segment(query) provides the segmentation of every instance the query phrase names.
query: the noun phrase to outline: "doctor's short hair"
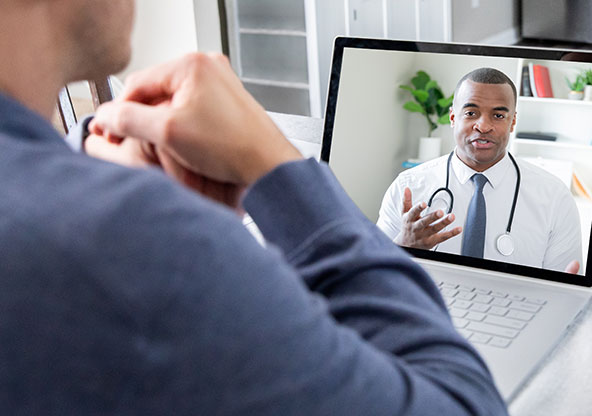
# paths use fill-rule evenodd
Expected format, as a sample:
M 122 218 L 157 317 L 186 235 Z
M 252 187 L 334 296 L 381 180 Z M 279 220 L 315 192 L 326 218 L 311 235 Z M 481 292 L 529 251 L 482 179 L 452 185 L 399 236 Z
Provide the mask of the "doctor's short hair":
M 487 67 L 479 68 L 472 71 L 462 77 L 457 84 L 453 95 L 456 96 L 460 87 L 464 81 L 469 80 L 477 83 L 492 84 L 509 84 L 512 89 L 514 100 L 514 104 L 516 104 L 517 98 L 517 92 L 516 87 L 510 78 L 502 72 L 496 69 Z

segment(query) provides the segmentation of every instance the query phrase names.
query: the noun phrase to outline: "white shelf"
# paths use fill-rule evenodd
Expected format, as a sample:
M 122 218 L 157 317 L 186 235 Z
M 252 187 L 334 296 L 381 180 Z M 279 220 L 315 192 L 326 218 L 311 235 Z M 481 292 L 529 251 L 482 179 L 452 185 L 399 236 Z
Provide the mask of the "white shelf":
M 592 101 L 574 100 L 565 99 L 557 98 L 548 98 L 530 97 L 518 96 L 519 102 L 541 104 L 553 104 L 575 106 L 592 106 Z
M 241 78 L 243 83 L 255 84 L 257 85 L 278 87 L 283 88 L 300 89 L 307 90 L 309 89 L 309 85 L 305 83 L 291 82 L 287 82 L 271 80 L 264 79 L 248 78 Z
M 528 139 L 523 139 L 515 138 L 514 143 L 518 145 L 530 145 L 539 147 L 558 148 L 575 150 L 582 151 L 592 151 L 592 146 L 588 145 L 575 143 L 558 141 L 551 141 Z
M 276 29 L 247 28 L 240 28 L 240 34 L 260 35 L 273 36 L 290 36 L 301 37 L 305 38 L 307 34 L 305 31 L 292 30 Z

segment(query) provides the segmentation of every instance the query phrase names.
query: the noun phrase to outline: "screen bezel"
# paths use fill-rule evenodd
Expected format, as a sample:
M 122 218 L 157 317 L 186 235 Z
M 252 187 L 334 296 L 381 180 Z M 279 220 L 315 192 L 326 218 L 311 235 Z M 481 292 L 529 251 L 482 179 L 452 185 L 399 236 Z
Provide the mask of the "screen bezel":
M 321 161 L 329 163 L 337 103 L 344 50 L 348 48 L 414 52 L 423 52 L 445 54 L 479 55 L 492 57 L 517 58 L 558 61 L 565 60 L 566 54 L 571 54 L 569 61 L 592 63 L 592 52 L 577 50 L 539 48 L 506 46 L 492 46 L 449 43 L 422 42 L 364 38 L 337 37 L 334 44 L 332 64 L 325 117 L 321 154 Z M 484 259 L 479 259 L 453 254 L 413 248 L 405 248 L 411 255 L 420 258 L 523 276 L 550 281 L 586 287 L 592 287 L 592 272 L 590 267 L 592 260 L 592 232 L 587 257 L 587 269 L 585 275 L 576 275 L 539 268 Z

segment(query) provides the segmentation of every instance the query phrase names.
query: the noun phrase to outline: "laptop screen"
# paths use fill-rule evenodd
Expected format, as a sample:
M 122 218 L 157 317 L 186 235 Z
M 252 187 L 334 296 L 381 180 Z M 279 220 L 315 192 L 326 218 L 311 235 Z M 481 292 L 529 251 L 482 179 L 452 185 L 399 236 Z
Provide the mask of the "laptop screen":
M 335 46 L 321 159 L 327 161 L 346 191 L 369 219 L 375 222 L 395 242 L 420 257 L 587 286 L 592 285 L 588 265 L 592 218 L 592 86 L 592 53 L 528 48 L 494 47 L 346 38 L 337 38 Z

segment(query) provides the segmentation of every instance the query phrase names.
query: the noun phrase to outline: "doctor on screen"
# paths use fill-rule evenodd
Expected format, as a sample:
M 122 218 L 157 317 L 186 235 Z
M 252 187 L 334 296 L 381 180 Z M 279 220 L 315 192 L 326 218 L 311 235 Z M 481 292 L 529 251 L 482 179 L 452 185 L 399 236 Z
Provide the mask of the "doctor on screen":
M 457 147 L 450 154 L 424 163 L 400 174 L 391 185 L 384 196 L 377 224 L 394 242 L 402 246 L 428 249 L 554 270 L 577 273 L 582 259 L 581 231 L 578 210 L 569 190 L 558 178 L 527 162 L 515 160 L 506 149 L 510 135 L 516 123 L 516 89 L 511 79 L 501 72 L 491 68 L 480 68 L 465 75 L 457 85 L 449 115 Z

